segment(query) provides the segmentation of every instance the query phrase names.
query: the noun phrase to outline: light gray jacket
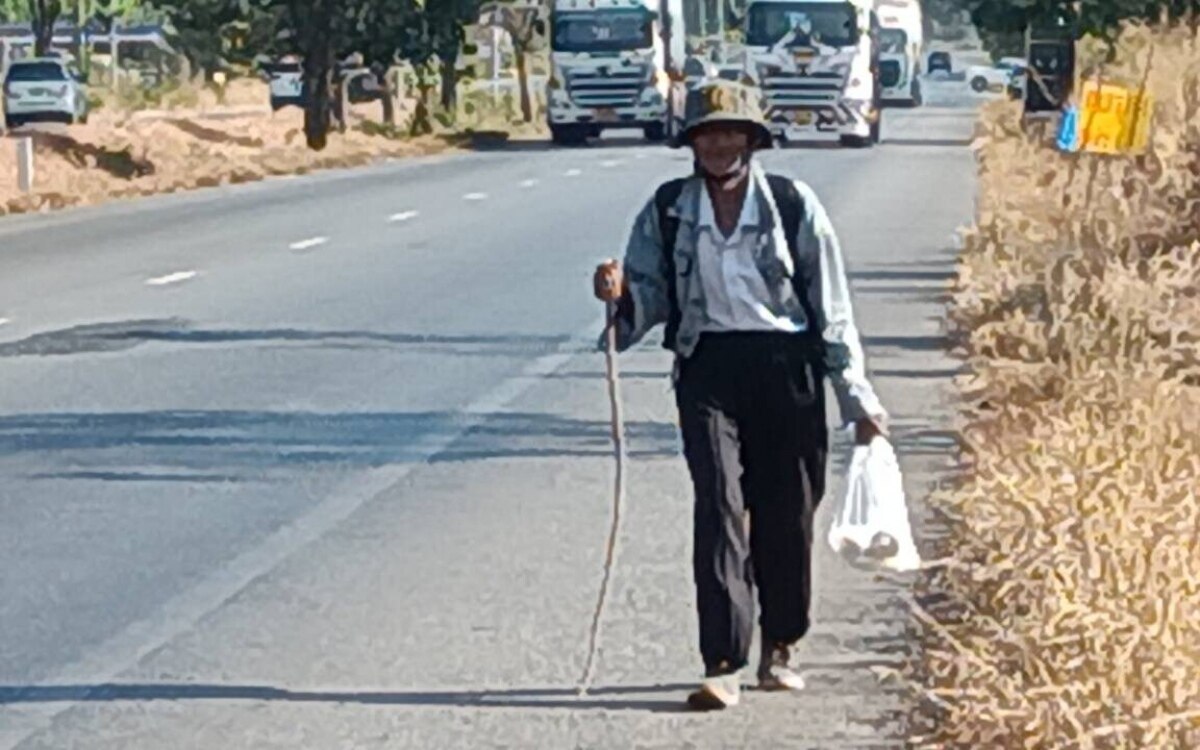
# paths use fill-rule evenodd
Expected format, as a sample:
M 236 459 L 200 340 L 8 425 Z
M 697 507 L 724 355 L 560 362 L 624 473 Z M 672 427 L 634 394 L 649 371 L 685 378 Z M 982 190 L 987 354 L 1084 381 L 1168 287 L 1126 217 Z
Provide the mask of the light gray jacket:
M 652 198 L 637 216 L 627 247 L 623 264 L 633 304 L 633 321 L 622 320 L 618 326 L 618 348 L 624 350 L 636 344 L 655 326 L 667 322 L 671 313 L 667 283 L 675 282 L 681 318 L 675 341 L 676 355 L 686 358 L 692 354 L 706 320 L 705 292 L 696 272 L 700 202 L 704 194 L 702 178 L 688 179 L 669 215 L 678 217 L 679 223 L 674 250 L 675 279 L 668 279 L 669 268 L 663 250 L 657 209 Z M 848 363 L 844 370 L 828 372 L 844 424 L 867 416 L 880 417 L 887 415 L 866 375 L 863 349 L 854 321 L 848 282 L 838 240 L 825 210 L 814 191 L 803 182 L 794 181 L 805 207 L 796 244 L 802 257 L 814 252 L 820 260 L 822 294 L 816 322 L 826 342 L 845 351 Z M 810 325 L 793 288 L 792 277 L 796 273 L 775 203 L 761 167 L 755 162 L 751 177 L 757 181 L 756 197 L 759 202 L 760 232 L 756 262 L 778 307 L 797 322 L 802 331 Z

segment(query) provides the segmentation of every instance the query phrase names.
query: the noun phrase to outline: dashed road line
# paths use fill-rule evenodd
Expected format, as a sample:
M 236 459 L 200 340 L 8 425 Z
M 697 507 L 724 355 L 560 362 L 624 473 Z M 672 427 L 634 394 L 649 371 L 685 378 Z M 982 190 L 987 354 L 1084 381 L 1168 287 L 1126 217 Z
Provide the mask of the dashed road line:
M 152 286 L 163 286 L 182 282 L 188 280 L 197 276 L 197 271 L 183 271 L 149 279 L 145 283 Z
M 536 179 L 528 179 L 521 182 L 520 185 L 523 188 L 530 188 L 535 186 L 540 182 Z
M 404 222 L 416 217 L 419 213 L 413 209 L 409 211 L 405 211 L 394 214 L 389 217 L 388 221 L 392 223 Z
M 469 201 L 481 201 L 487 198 L 487 193 L 469 193 L 465 195 L 464 194 L 463 199 Z
M 324 244 L 328 241 L 328 237 L 315 237 L 291 243 L 289 246 L 291 250 L 295 250 L 297 251 L 304 250 Z
M 568 177 L 573 177 L 581 175 L 582 171 L 579 169 L 570 169 L 563 174 Z

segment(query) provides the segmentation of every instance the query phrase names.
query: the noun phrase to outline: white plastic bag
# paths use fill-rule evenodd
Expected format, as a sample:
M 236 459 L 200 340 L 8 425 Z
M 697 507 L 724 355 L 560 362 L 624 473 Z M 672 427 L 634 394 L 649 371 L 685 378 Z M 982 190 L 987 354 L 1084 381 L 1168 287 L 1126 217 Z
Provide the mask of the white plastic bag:
M 852 454 L 845 493 L 830 530 L 828 540 L 833 550 L 854 564 L 866 567 L 878 567 L 898 571 L 910 571 L 920 568 L 921 560 L 913 539 L 898 461 L 890 443 L 881 436 L 876 436 L 868 446 L 856 445 Z

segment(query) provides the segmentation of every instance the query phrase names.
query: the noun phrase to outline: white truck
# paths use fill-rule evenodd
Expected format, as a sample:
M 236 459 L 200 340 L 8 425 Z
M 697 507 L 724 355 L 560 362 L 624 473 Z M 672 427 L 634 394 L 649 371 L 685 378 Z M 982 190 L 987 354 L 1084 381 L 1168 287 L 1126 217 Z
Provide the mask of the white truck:
M 561 144 L 580 143 L 606 129 L 640 128 L 649 141 L 662 141 L 667 137 L 668 99 L 671 93 L 671 71 L 681 67 L 684 56 L 682 0 L 554 0 L 550 15 L 551 72 L 547 85 L 547 117 L 553 140 Z
M 840 142 L 846 146 L 868 147 L 880 141 L 881 88 L 878 74 L 878 24 L 871 0 L 749 0 L 744 22 L 747 74 L 761 89 L 771 132 L 780 141 Z
M 875 8 L 881 28 L 879 34 L 880 56 L 879 71 L 883 103 L 919 106 L 922 101 L 920 76 L 924 43 L 922 11 L 918 0 L 875 0 Z

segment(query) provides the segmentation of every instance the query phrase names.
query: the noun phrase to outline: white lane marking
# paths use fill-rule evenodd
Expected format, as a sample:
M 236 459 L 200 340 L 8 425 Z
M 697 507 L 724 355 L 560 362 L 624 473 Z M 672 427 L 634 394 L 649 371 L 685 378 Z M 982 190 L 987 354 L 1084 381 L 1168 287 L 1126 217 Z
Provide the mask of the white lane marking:
M 9 318 L 0 318 L 0 326 L 6 325 L 11 322 Z
M 563 174 L 568 177 L 572 177 L 579 176 L 583 172 L 579 169 L 570 169 Z
M 638 160 L 642 160 L 648 157 L 647 156 L 644 152 L 639 152 L 634 154 L 634 158 Z
M 197 271 L 183 271 L 149 279 L 145 283 L 152 286 L 160 286 L 183 282 L 197 276 Z
M 308 249 L 324 244 L 328 241 L 328 237 L 319 236 L 291 243 L 289 246 L 291 250 L 295 250 L 298 251 Z
M 419 447 L 412 460 L 368 470 L 336 486 L 323 500 L 292 522 L 199 580 L 198 584 L 176 595 L 143 619 L 135 621 L 100 644 L 86 650 L 77 661 L 54 670 L 38 683 L 49 686 L 65 686 L 53 692 L 62 701 L 28 706 L 0 704 L 0 750 L 12 750 L 32 736 L 49 728 L 58 716 L 83 703 L 92 686 L 106 684 L 176 638 L 194 628 L 198 622 L 228 602 L 254 581 L 268 574 L 300 550 L 331 531 L 368 502 L 403 481 L 411 473 L 451 447 L 456 441 L 569 363 L 572 358 L 595 351 L 596 332 L 603 329 L 603 319 L 597 319 L 548 354 L 543 355 L 463 408 L 463 422 L 443 436 L 433 436 Z
M 405 211 L 394 214 L 389 217 L 388 221 L 394 223 L 407 221 L 417 216 L 418 212 L 414 210 Z
M 487 193 L 470 193 L 463 196 L 463 199 L 469 201 L 481 201 L 487 198 Z
M 540 182 L 536 179 L 528 179 L 521 182 L 520 185 L 523 188 L 530 188 L 535 186 Z
M 612 168 L 620 165 L 622 163 L 618 160 L 607 160 L 603 162 L 600 165 L 606 168 Z

